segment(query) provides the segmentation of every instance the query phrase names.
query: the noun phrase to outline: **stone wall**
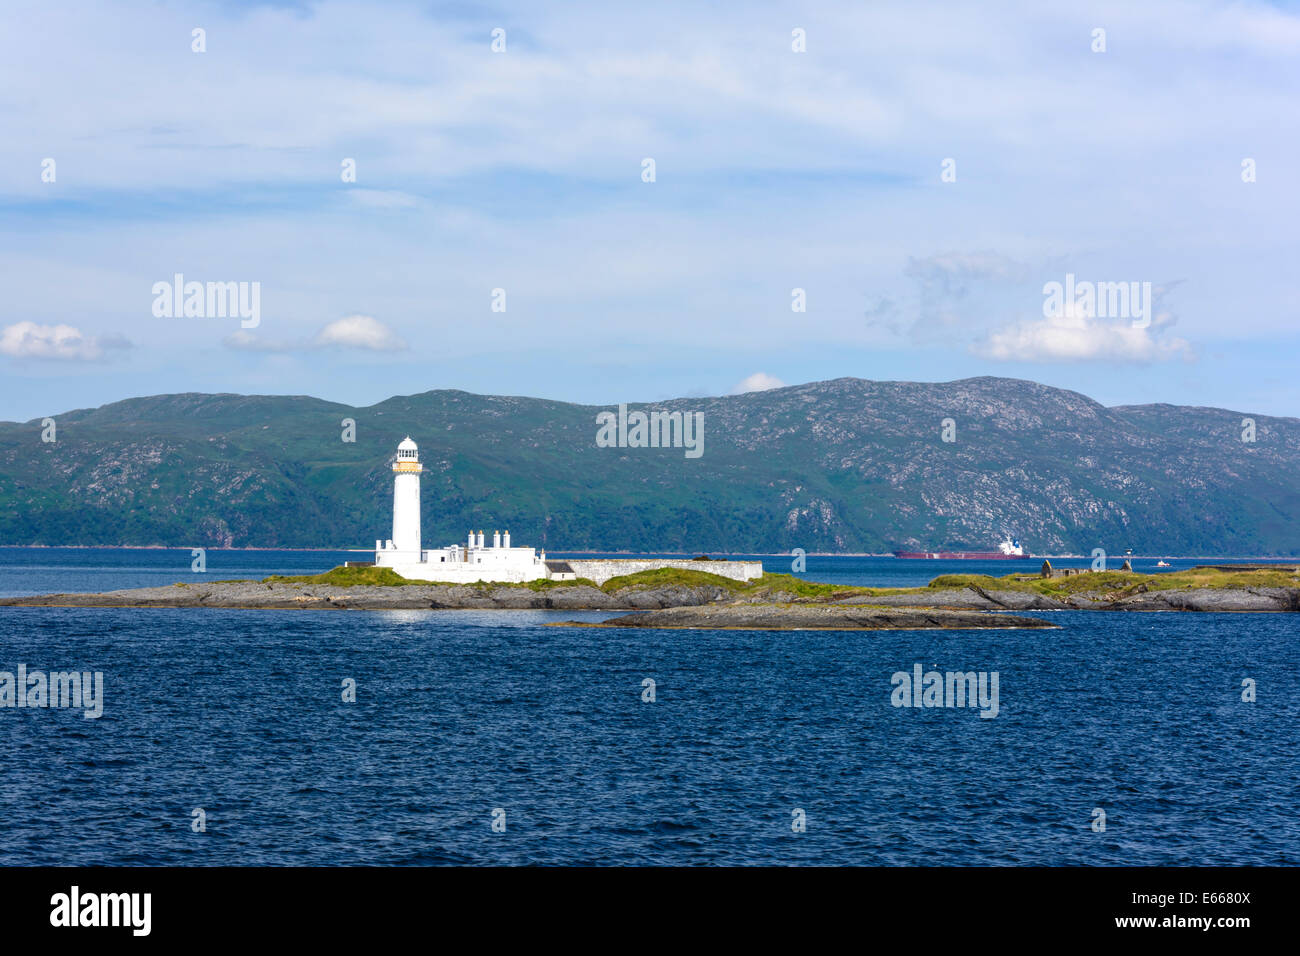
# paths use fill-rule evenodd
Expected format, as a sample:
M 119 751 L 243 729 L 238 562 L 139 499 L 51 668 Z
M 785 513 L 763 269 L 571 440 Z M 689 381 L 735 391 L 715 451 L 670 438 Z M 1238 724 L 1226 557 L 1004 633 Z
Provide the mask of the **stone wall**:
M 739 581 L 755 580 L 763 575 L 762 563 L 758 561 L 699 561 L 687 559 L 577 559 L 567 558 L 567 562 L 579 578 L 589 578 L 599 585 L 611 578 L 659 568 L 674 568 L 706 572 Z

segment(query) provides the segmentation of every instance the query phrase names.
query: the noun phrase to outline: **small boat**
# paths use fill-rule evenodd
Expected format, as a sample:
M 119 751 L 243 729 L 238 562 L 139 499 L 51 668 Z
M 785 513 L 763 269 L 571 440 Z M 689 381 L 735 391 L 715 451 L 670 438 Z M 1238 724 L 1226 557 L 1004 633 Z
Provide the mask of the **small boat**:
M 1170 563 L 1163 560 L 1159 560 L 1156 565 L 1158 567 L 1171 567 Z

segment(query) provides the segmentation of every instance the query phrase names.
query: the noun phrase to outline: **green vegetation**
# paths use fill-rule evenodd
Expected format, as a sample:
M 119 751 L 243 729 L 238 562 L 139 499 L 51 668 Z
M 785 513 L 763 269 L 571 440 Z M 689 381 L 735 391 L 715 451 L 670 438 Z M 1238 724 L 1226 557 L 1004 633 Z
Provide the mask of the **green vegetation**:
M 744 583 L 729 578 L 702 571 L 673 568 L 658 568 L 610 578 L 600 588 L 608 594 L 627 588 L 641 590 L 670 587 L 687 587 L 716 586 L 736 593 L 744 589 Z
M 1009 590 L 1036 593 L 1045 593 L 1042 589 L 1032 586 L 1027 576 L 1014 574 L 998 578 L 987 575 L 963 574 L 949 574 L 934 578 L 925 588 L 932 590 L 953 590 L 967 588 L 978 588 L 986 590 Z
M 322 584 L 340 587 L 363 586 L 404 586 L 411 585 L 472 587 L 483 589 L 514 587 L 538 591 L 577 586 L 599 587 L 592 580 L 585 578 L 567 581 L 544 579 L 525 582 L 491 582 L 457 583 L 405 579 L 389 568 L 363 567 L 337 567 L 323 574 L 290 576 L 277 575 L 263 579 L 263 583 Z M 728 578 L 701 571 L 663 568 L 612 578 L 599 588 L 609 594 L 625 588 L 646 589 L 677 586 L 692 587 L 715 585 L 734 591 L 745 591 L 747 586 Z M 789 577 L 768 575 L 774 578 Z
M 410 580 L 402 577 L 390 568 L 368 567 L 350 567 L 340 566 L 322 574 L 293 576 L 275 575 L 263 579 L 263 583 L 271 584 L 280 583 L 290 584 L 295 583 L 322 584 L 340 587 L 365 586 L 396 586 L 421 585 L 429 582 Z
M 717 587 L 737 597 L 770 598 L 777 595 L 820 601 L 833 601 L 852 597 L 914 594 L 937 590 L 977 589 L 987 591 L 1014 591 L 1060 598 L 1083 593 L 1099 593 L 1115 599 L 1146 591 L 1204 588 L 1233 589 L 1300 586 L 1300 575 L 1294 567 L 1229 571 L 1208 568 L 1159 574 L 1144 574 L 1116 571 L 1080 573 L 1066 577 L 1043 579 L 1034 574 L 1016 573 L 1001 577 L 956 574 L 937 576 L 924 588 L 882 588 L 841 585 L 808 581 L 789 574 L 766 573 L 756 581 L 742 582 L 703 571 L 674 568 L 660 568 L 612 578 L 599 586 L 585 577 L 572 581 L 540 580 L 518 583 L 480 581 L 470 584 L 408 580 L 388 568 L 362 567 L 337 567 L 320 575 L 273 576 L 262 580 L 267 584 L 316 584 L 337 587 L 370 586 L 455 586 L 481 589 L 523 588 L 536 592 L 575 586 L 597 587 L 609 595 L 624 590 L 645 590 L 675 587 Z
M 339 587 L 368 586 L 454 586 L 487 589 L 510 587 L 539 591 L 576 586 L 596 587 L 610 594 L 626 589 L 643 590 L 673 587 L 716 587 L 740 596 L 763 596 L 778 594 L 825 600 L 862 595 L 905 594 L 917 589 L 895 588 L 876 588 L 819 583 L 801 579 L 788 574 L 765 573 L 759 580 L 744 582 L 703 571 L 675 568 L 658 568 L 615 577 L 598 586 L 588 578 L 566 581 L 545 579 L 518 583 L 481 581 L 470 584 L 405 579 L 389 568 L 363 567 L 337 567 L 321 574 L 289 576 L 277 575 L 262 579 L 265 584 L 318 584 Z
M 789 574 L 767 573 L 757 580 L 743 582 L 707 572 L 675 568 L 660 568 L 612 578 L 600 587 L 608 594 L 627 588 L 644 589 L 667 587 L 690 587 L 717 586 L 738 596 L 766 596 L 774 594 L 784 594 L 804 598 L 827 600 L 863 595 L 903 594 L 916 589 L 894 588 L 878 588 L 822 583 L 805 580 Z
M 875 596 L 908 593 L 917 589 L 905 588 L 885 588 L 832 584 L 809 581 L 788 574 L 766 573 L 757 582 L 748 582 L 744 589 L 747 593 L 758 594 L 781 593 L 796 595 L 800 597 L 830 600 L 865 595 Z
M 362 548 L 392 525 L 392 455 L 408 432 L 421 446 L 424 539 L 435 546 L 461 540 L 468 529 L 511 529 L 514 540 L 551 551 L 718 552 L 886 552 L 896 548 L 990 548 L 992 535 L 1011 529 L 1034 553 L 1134 549 L 1137 553 L 1291 555 L 1300 541 L 1300 420 L 1256 417 L 1266 439 L 1244 448 L 1234 427 L 1242 417 L 1214 409 L 1157 405 L 1105 408 L 1076 393 L 1000 377 L 948 383 L 868 382 L 849 378 L 747 395 L 665 401 L 662 410 L 706 411 L 710 438 L 705 457 L 684 470 L 680 452 L 615 455 L 595 445 L 594 407 L 518 397 L 493 397 L 443 389 L 356 408 L 307 397 L 180 394 L 128 400 L 96 409 L 46 409 L 59 420 L 58 443 L 34 441 L 40 422 L 0 423 L 0 543 L 19 545 L 162 545 L 172 547 Z M 960 395 L 964 439 L 944 446 L 935 439 L 934 412 Z M 356 443 L 339 441 L 339 421 L 346 416 L 358 422 Z
M 322 574 L 289 576 L 276 575 L 263 579 L 262 583 L 273 584 L 321 584 L 339 587 L 368 586 L 433 586 L 466 587 L 485 589 L 501 587 L 515 587 L 541 591 L 557 587 L 584 585 L 596 587 L 591 580 L 583 578 L 572 581 L 558 581 L 546 579 L 519 583 L 481 581 L 470 583 L 462 583 L 414 580 L 402 577 L 390 568 L 366 567 L 346 567 L 340 566 Z
M 578 578 L 567 581 L 543 579 L 509 585 L 510 586 L 523 587 L 533 591 L 543 591 L 565 586 L 581 586 L 598 587 L 593 580 L 586 578 Z M 498 584 L 486 584 L 487 587 L 501 586 Z
M 1145 591 L 1200 589 L 1241 589 L 1261 587 L 1298 587 L 1300 580 L 1295 568 L 1282 567 L 1274 569 L 1255 569 L 1239 571 L 1225 571 L 1213 568 L 1202 568 L 1158 574 L 1113 571 L 1081 573 L 1064 577 L 1042 578 L 1032 574 L 1013 574 L 997 578 L 985 575 L 943 575 L 932 580 L 926 588 L 933 590 L 971 588 L 1017 591 L 1055 597 L 1084 593 L 1101 593 L 1122 597 Z

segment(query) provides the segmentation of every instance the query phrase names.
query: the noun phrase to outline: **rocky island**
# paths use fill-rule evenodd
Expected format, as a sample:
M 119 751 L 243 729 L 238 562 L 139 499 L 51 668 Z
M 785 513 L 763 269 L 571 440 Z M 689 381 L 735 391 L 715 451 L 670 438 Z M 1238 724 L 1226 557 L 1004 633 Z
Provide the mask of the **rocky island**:
M 82 594 L 56 594 L 0 599 L 0 607 L 202 608 L 366 610 L 511 609 L 642 611 L 598 625 L 627 627 L 792 628 L 831 627 L 836 629 L 891 628 L 1046 627 L 1048 622 L 1007 612 L 1066 610 L 1300 612 L 1300 566 L 1208 566 L 1154 576 L 1123 571 L 1048 576 L 1020 573 L 997 578 L 975 575 L 944 575 L 919 588 L 880 588 L 816 583 L 789 575 L 768 573 L 756 581 L 741 582 L 700 571 L 666 568 L 613 578 L 598 586 L 593 580 L 460 584 L 408 581 L 386 568 L 348 567 L 313 576 L 275 576 L 258 581 L 220 581 Z
M 1036 618 L 969 610 L 933 610 L 910 607 L 874 607 L 862 605 L 815 603 L 791 604 L 767 604 L 749 603 L 673 607 L 624 615 L 601 622 L 558 622 L 557 626 L 669 628 L 744 630 L 877 630 L 1055 628 L 1054 624 Z

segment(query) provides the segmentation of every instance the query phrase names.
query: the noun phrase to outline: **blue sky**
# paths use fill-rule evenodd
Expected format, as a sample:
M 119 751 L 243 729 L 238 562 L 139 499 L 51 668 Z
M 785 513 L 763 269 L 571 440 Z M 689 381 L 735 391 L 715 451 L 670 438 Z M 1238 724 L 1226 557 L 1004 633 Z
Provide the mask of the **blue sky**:
M 1300 16 L 1295 7 L 1245 2 L 989 3 L 650 4 L 250 3 L 18 3 L 8 4 L 0 51 L 0 420 L 23 420 L 143 394 L 186 391 L 307 394 L 357 404 L 443 387 L 609 405 L 840 377 L 931 380 L 1002 374 L 1075 389 L 1108 404 L 1169 402 L 1290 416 L 1300 415 L 1300 302 L 1296 274 Z M 156 318 L 151 287 L 178 272 L 190 280 L 260 283 L 260 325 L 243 331 L 237 318 Z M 1149 326 L 1086 312 L 1061 320 L 1045 316 L 1043 286 L 1073 273 L 1080 281 L 1152 283 L 1155 305 Z M 806 290 L 807 312 L 791 312 L 793 288 Z M 492 312 L 492 289 L 506 290 L 506 312 Z M 344 159 L 356 160 L 356 183 L 339 176 Z M 193 29 L 205 30 L 206 52 L 192 51 Z M 642 181 L 643 159 L 655 160 L 655 182 Z M 490 49 L 495 28 L 505 30 L 505 52 Z M 805 31 L 806 52 L 791 50 L 794 29 Z M 955 161 L 956 181 L 942 181 L 943 160 Z M 43 160 L 54 159 L 54 182 L 42 182 Z

